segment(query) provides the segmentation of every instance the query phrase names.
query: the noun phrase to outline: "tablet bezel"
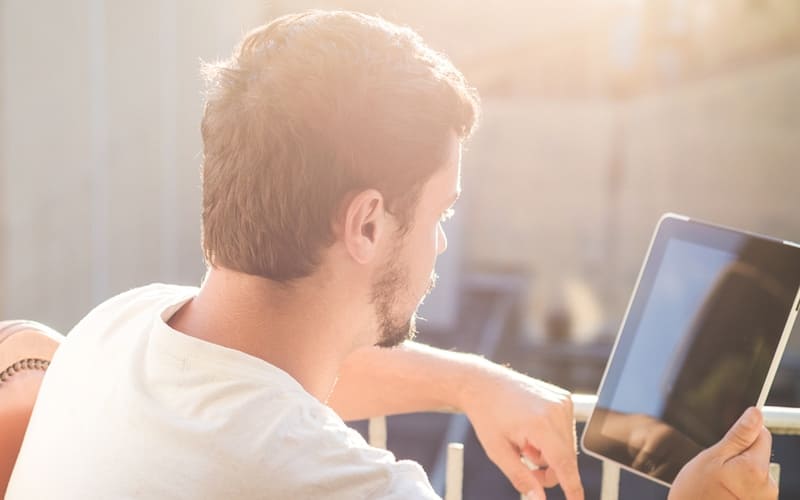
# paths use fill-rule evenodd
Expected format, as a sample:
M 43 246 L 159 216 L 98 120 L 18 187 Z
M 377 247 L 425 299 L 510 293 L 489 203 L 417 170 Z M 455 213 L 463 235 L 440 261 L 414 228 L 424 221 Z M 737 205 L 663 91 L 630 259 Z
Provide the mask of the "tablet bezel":
M 670 483 L 626 464 L 614 457 L 592 449 L 587 446 L 587 434 L 600 437 L 599 429 L 602 425 L 602 416 L 598 415 L 599 411 L 605 411 L 603 401 L 609 401 L 613 396 L 625 364 L 617 355 L 620 346 L 624 341 L 626 354 L 630 349 L 634 332 L 626 333 L 627 325 L 638 324 L 648 299 L 645 295 L 642 299 L 641 293 L 649 294 L 659 270 L 648 272 L 650 263 L 660 264 L 668 242 L 673 238 L 698 243 L 704 246 L 729 251 L 738 246 L 744 241 L 755 242 L 759 245 L 785 245 L 788 252 L 797 252 L 797 258 L 800 259 L 800 245 L 694 220 L 684 216 L 670 213 L 662 216 L 651 239 L 647 254 L 640 271 L 598 390 L 597 407 L 603 410 L 593 411 L 586 423 L 581 440 L 581 447 L 585 453 L 596 458 L 613 462 L 622 468 L 633 473 L 669 487 Z M 764 404 L 800 308 L 800 286 L 798 286 L 791 308 L 779 340 L 758 398 L 754 405 L 761 408 Z M 626 445 L 628 444 L 613 440 L 603 434 L 602 438 Z M 640 307 L 634 307 L 643 301 Z

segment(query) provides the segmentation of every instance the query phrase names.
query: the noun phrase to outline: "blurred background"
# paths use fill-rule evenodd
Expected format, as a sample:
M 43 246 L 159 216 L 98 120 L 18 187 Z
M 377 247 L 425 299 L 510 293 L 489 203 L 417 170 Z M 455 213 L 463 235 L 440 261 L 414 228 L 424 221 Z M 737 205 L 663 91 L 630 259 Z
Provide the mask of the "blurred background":
M 463 196 L 447 228 L 450 245 L 439 264 L 440 284 L 422 309 L 421 339 L 432 344 L 475 351 L 578 392 L 595 392 L 657 220 L 665 211 L 800 242 L 800 3 L 796 0 L 688 0 L 382 1 L 144 0 L 137 2 L 105 0 L 0 0 L 0 318 L 32 318 L 66 332 L 96 304 L 121 291 L 154 281 L 200 284 L 204 268 L 199 242 L 201 85 L 198 62 L 227 57 L 243 32 L 281 14 L 311 8 L 359 10 L 413 27 L 434 47 L 448 54 L 482 95 L 483 121 L 464 156 Z M 439 415 L 419 415 L 390 418 L 389 445 L 399 455 L 420 459 L 437 487 L 443 483 L 442 445 L 447 439 L 467 442 L 465 498 L 516 498 L 508 485 L 481 453 L 464 418 Z M 800 334 L 794 333 L 768 403 L 800 407 Z M 622 498 L 666 498 L 664 489 L 623 474 Z M 777 438 L 774 452 L 786 471 L 800 468 L 800 440 Z M 589 498 L 597 498 L 598 462 L 580 457 Z M 800 498 L 800 478 L 783 473 L 781 498 Z

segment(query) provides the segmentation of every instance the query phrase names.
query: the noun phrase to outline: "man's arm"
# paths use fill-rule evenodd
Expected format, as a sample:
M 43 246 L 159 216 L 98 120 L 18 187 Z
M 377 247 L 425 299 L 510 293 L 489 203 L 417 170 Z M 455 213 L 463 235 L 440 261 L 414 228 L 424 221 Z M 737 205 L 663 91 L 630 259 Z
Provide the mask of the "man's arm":
M 389 349 L 373 347 L 363 348 L 350 355 L 342 367 L 338 380 L 327 403 L 345 420 L 357 420 L 378 416 L 429 411 L 463 412 L 462 395 L 466 381 L 482 369 L 486 369 L 491 363 L 476 355 L 445 351 L 414 342 L 406 342 L 395 348 Z
M 343 365 L 338 381 L 328 402 L 343 419 L 357 419 L 380 415 L 425 411 L 460 411 L 467 415 L 488 455 L 501 469 L 519 491 L 535 498 L 544 498 L 544 488 L 560 483 L 569 500 L 582 499 L 583 495 L 577 468 L 575 431 L 572 403 L 567 391 L 523 375 L 474 355 L 450 352 L 411 342 L 407 342 L 394 349 L 364 348 L 352 354 Z M 544 470 L 530 471 L 519 459 L 523 453 L 533 462 L 549 466 Z

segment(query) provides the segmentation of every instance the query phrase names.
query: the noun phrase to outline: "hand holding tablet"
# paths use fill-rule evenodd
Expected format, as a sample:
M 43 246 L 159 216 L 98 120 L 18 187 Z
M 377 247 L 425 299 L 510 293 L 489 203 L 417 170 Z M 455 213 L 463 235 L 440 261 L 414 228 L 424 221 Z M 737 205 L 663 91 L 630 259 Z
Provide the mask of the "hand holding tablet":
M 750 500 L 774 500 L 778 498 L 778 487 L 769 475 L 769 468 L 771 449 L 771 436 L 763 425 L 763 417 L 757 409 L 749 408 L 720 442 L 700 453 L 681 470 L 674 482 L 669 494 L 669 500 L 692 500 L 696 499 L 711 500 L 737 498 L 746 498 Z
M 627 469 L 668 486 L 693 457 L 717 444 L 749 406 L 763 406 L 800 304 L 800 246 L 670 215 L 663 217 L 654 236 L 599 391 L 597 405 L 584 430 L 582 448 L 589 454 L 614 461 Z

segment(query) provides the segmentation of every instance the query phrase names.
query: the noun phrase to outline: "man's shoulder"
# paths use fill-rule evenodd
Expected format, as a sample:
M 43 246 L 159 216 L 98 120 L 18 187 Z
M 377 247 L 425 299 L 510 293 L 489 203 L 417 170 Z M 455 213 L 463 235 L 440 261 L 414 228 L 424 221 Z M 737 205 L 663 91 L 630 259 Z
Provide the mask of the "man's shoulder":
M 187 300 L 198 293 L 195 287 L 158 283 L 148 285 L 131 289 L 114 296 L 99 304 L 93 309 L 72 329 L 69 336 L 79 332 L 89 325 L 94 325 L 98 322 L 123 322 L 142 312 L 152 312 L 160 308 L 165 308 L 175 303 Z
M 159 304 L 163 302 L 178 301 L 196 295 L 198 291 L 198 287 L 159 283 L 153 283 L 145 286 L 133 288 L 112 297 L 98 305 L 92 312 L 101 311 L 139 305 L 144 305 Z

